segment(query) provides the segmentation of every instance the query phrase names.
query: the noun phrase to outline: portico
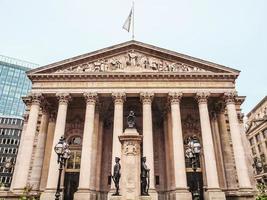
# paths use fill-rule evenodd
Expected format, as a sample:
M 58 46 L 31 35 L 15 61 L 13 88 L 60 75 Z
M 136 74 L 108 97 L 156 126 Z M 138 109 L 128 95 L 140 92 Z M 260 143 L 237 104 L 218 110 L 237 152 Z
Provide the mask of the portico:
M 42 200 L 53 200 L 57 183 L 58 171 L 56 155 L 53 149 L 60 137 L 64 135 L 73 153 L 66 166 L 62 184 L 64 199 L 87 200 L 106 199 L 115 188 L 110 178 L 115 157 L 121 157 L 121 144 L 118 137 L 123 134 L 126 127 L 126 117 L 131 109 L 136 113 L 136 126 L 138 133 L 142 135 L 141 156 L 148 158 L 146 163 L 150 170 L 150 185 L 149 194 L 153 200 L 161 199 L 192 200 L 191 193 L 195 181 L 201 192 L 201 199 L 230 199 L 233 195 L 236 199 L 249 198 L 253 199 L 251 176 L 242 142 L 240 124 L 238 117 L 239 106 L 236 102 L 242 98 L 237 95 L 235 87 L 235 80 L 239 74 L 237 70 L 187 56 L 135 41 L 125 43 L 33 70 L 28 73 L 33 83 L 32 93 L 28 97 L 28 111 L 29 119 L 26 123 L 13 179 L 11 191 L 15 194 L 19 194 L 27 183 L 36 185 L 34 190 L 40 194 Z M 189 165 L 185 155 L 186 139 L 195 135 L 199 140 L 203 148 L 197 170 L 198 180 Z M 223 151 L 227 151 L 235 159 L 229 160 Z M 237 182 L 233 182 L 229 177 L 233 174 L 237 177 Z M 219 127 L 230 127 L 229 131 L 225 128 L 214 128 L 214 122 Z M 223 113 L 227 120 L 219 117 Z M 223 146 L 219 141 L 225 141 Z M 39 123 L 42 128 L 38 131 Z M 42 137 L 37 135 L 43 133 Z

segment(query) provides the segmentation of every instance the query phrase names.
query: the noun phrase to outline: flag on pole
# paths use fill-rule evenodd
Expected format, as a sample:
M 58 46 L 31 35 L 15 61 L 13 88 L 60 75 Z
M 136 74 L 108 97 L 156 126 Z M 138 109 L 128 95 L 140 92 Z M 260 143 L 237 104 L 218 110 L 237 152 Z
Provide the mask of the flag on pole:
M 131 23 L 132 18 L 133 8 L 131 8 L 130 12 L 125 22 L 124 21 L 123 29 L 124 29 L 129 32 L 130 31 Z

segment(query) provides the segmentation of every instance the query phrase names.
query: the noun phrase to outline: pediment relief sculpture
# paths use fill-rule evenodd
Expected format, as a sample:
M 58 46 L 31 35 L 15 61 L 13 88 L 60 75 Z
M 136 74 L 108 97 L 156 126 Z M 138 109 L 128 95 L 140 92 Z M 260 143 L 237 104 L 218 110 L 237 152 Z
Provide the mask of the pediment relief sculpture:
M 76 65 L 63 69 L 59 69 L 54 73 L 90 73 L 95 72 L 99 73 L 104 72 L 210 72 L 195 66 L 188 65 L 184 63 L 178 62 L 172 62 L 164 60 L 159 58 L 148 56 L 139 52 L 132 50 L 125 54 L 120 55 L 109 58 L 100 59 L 95 61 L 92 61 Z

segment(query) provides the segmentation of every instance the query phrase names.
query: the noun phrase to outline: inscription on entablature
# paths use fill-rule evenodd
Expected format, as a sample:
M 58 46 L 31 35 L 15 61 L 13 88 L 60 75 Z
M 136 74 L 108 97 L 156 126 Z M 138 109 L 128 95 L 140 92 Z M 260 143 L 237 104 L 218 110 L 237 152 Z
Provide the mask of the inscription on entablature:
M 87 62 L 69 67 L 64 69 L 59 69 L 54 73 L 84 73 L 89 72 L 87 73 L 96 72 L 210 72 L 196 66 L 192 66 L 184 63 L 178 62 L 173 62 L 154 57 L 143 54 L 132 50 L 125 54 L 115 56 L 110 58 L 106 58 L 98 60 Z

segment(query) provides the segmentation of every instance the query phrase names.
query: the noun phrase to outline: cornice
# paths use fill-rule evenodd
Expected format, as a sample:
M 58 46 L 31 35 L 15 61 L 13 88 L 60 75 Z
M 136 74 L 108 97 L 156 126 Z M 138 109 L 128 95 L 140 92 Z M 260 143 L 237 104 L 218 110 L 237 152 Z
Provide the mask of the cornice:
M 234 74 L 224 73 L 173 73 L 122 73 L 116 72 L 118 73 L 84 73 L 62 74 L 59 73 L 55 74 L 29 74 L 28 76 L 33 82 L 42 80 L 43 81 L 62 81 L 71 79 L 80 81 L 84 80 L 88 81 L 89 78 L 90 80 L 91 81 L 103 81 L 104 79 L 113 81 L 122 80 L 150 80 L 156 79 L 157 80 L 195 80 L 193 81 L 200 80 L 209 80 L 230 81 L 234 82 L 238 75 Z

